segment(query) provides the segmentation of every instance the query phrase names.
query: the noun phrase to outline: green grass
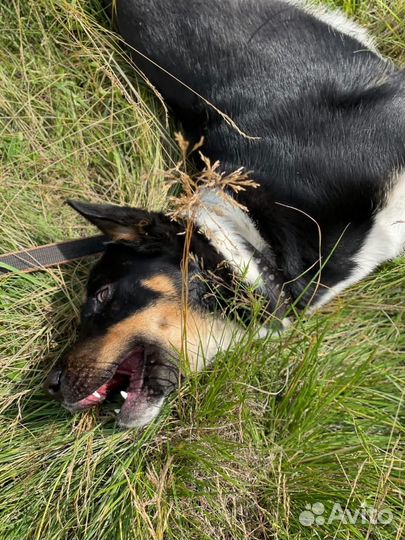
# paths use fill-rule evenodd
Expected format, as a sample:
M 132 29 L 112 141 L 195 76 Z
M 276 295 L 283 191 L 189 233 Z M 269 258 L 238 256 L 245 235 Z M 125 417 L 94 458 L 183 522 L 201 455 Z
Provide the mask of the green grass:
M 208 372 L 193 379 L 169 402 L 160 418 L 145 431 L 119 431 L 106 410 L 73 417 L 45 397 L 40 385 L 49 367 L 72 343 L 89 262 L 76 263 L 42 273 L 9 277 L 0 281 L 0 540 L 65 539 L 73 540 L 196 539 L 399 539 L 405 535 L 404 391 L 405 387 L 404 259 L 385 265 L 375 276 L 355 287 L 311 319 L 298 321 L 291 331 L 266 343 L 249 340 L 222 356 Z M 0 210 L 1 250 L 5 252 L 92 232 L 63 202 L 68 196 L 122 202 L 156 208 L 164 207 L 166 196 L 162 170 L 170 165 L 175 152 L 161 103 L 135 77 L 93 0 L 11 0 L 0 4 Z M 405 62 L 405 14 L 403 0 L 345 0 L 335 3 L 372 29 L 382 50 L 399 62 Z M 308 528 L 298 518 L 307 505 L 317 502 L 325 504 L 327 516 L 335 503 L 356 512 L 362 503 L 393 512 L 393 523 L 389 526 L 332 522 Z

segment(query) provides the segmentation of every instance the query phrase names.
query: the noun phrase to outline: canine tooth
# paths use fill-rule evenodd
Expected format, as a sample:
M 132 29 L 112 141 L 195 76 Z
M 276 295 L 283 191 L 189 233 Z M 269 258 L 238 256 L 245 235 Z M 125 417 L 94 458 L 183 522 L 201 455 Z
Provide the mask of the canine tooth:
M 118 415 L 120 413 L 120 409 L 114 409 L 114 412 Z
M 101 396 L 96 390 L 94 393 L 93 391 L 93 396 L 99 399 L 101 398 Z
M 120 393 L 123 398 L 126 399 L 127 399 L 128 395 L 128 393 L 124 391 L 121 391 Z

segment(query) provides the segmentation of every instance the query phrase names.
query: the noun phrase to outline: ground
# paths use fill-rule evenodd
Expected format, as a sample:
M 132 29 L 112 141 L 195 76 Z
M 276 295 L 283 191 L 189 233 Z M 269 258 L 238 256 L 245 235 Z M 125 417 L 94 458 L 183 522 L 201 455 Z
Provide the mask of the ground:
M 405 347 L 404 258 L 386 265 L 372 277 L 353 288 L 311 319 L 298 321 L 289 332 L 266 343 L 248 341 L 222 357 L 205 374 L 190 380 L 166 407 L 160 418 L 144 431 L 119 431 L 108 409 L 73 417 L 46 397 L 40 384 L 52 364 L 72 343 L 89 262 L 74 263 L 46 272 L 8 277 L 0 280 L 0 540 L 65 539 L 73 540 L 186 539 L 395 539 L 404 537 L 404 429 Z M 77 237 L 94 231 L 62 203 L 68 197 L 115 201 L 159 209 L 165 205 L 164 170 L 172 164 L 176 149 L 163 107 L 150 90 L 136 79 L 95 0 L 12 0 L 0 4 L 0 206 L 1 252 Z M 405 11 L 403 0 L 342 0 L 328 3 L 339 6 L 370 28 L 382 50 L 400 64 L 405 61 Z

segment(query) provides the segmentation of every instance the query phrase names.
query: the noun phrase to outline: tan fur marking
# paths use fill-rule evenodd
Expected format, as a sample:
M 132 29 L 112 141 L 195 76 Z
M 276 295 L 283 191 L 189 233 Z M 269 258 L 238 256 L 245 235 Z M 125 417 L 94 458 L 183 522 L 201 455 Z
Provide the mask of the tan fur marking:
M 88 363 L 88 354 L 91 350 L 92 368 L 105 368 L 114 363 L 126 349 L 129 343 L 137 337 L 159 343 L 161 347 L 176 354 L 185 347 L 191 371 L 198 371 L 211 361 L 218 351 L 229 346 L 236 329 L 233 324 L 221 319 L 217 319 L 209 315 L 204 316 L 189 307 L 187 318 L 187 328 L 185 332 L 182 326 L 182 317 L 181 306 L 177 302 L 164 299 L 116 324 L 108 330 L 107 334 L 101 339 L 83 344 L 74 352 L 69 362 L 71 366 Z
M 141 311 L 118 323 L 111 328 L 103 339 L 102 356 L 105 360 L 108 358 L 112 359 L 120 353 L 120 349 L 137 336 L 160 343 L 166 350 L 180 351 L 182 347 L 181 315 L 181 311 L 178 305 L 174 302 L 170 302 L 163 300 Z M 197 344 L 193 343 L 190 348 L 194 349 Z
M 160 274 L 148 279 L 142 281 L 141 285 L 155 292 L 163 295 L 168 296 L 176 295 L 176 290 L 174 285 L 172 281 L 168 275 Z

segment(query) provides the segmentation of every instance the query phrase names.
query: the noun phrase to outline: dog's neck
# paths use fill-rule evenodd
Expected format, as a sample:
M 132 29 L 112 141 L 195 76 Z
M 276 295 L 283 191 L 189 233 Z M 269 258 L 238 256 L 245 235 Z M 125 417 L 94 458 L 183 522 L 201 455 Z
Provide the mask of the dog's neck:
M 263 239 L 249 215 L 226 195 L 217 189 L 207 189 L 202 192 L 199 205 L 192 217 L 195 226 L 199 233 L 203 235 L 219 255 L 228 268 L 244 282 L 255 289 L 268 300 L 268 310 L 275 314 L 280 318 L 284 317 L 290 303 L 284 284 L 284 276 L 277 267 L 276 257 L 270 245 Z

